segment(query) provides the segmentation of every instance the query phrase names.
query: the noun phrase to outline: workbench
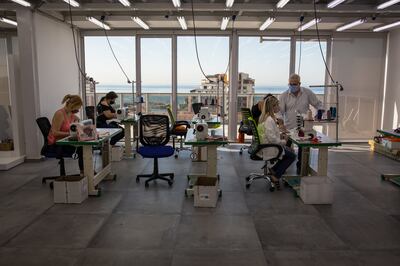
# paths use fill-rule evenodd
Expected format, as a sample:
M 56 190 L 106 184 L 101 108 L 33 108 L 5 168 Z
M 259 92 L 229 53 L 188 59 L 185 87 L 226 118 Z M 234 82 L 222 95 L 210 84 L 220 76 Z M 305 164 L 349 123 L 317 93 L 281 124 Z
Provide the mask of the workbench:
M 100 196 L 100 191 L 98 188 L 98 184 L 103 180 L 116 180 L 116 175 L 111 173 L 111 149 L 109 141 L 111 138 L 122 131 L 120 128 L 99 128 L 96 129 L 99 136 L 97 140 L 86 141 L 82 141 L 74 140 L 69 137 L 64 138 L 56 142 L 57 145 L 68 145 L 78 147 L 82 147 L 83 151 L 84 175 L 88 180 L 88 194 L 91 196 Z M 102 155 L 102 170 L 95 175 L 93 151 L 93 147 L 101 147 Z
M 391 174 L 381 174 L 382 181 L 383 180 L 389 181 L 395 184 L 400 186 L 400 174 L 393 173 Z M 377 130 L 377 132 L 383 136 L 387 137 L 388 136 L 398 138 L 400 138 L 400 134 L 395 132 L 394 130 Z

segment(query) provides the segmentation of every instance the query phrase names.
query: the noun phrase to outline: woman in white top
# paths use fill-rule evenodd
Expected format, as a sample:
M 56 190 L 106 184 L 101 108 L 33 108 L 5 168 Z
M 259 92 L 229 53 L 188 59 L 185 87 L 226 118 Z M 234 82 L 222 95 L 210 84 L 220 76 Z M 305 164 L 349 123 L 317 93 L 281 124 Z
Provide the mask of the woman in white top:
M 262 111 L 262 113 L 259 119 L 258 130 L 260 134 L 260 140 L 261 144 L 277 144 L 282 145 L 283 151 L 281 157 L 277 163 L 271 168 L 273 175 L 271 178 L 272 180 L 277 186 L 279 189 L 279 180 L 285 172 L 288 167 L 295 161 L 296 155 L 287 147 L 285 145 L 287 141 L 287 135 L 280 132 L 275 114 L 280 111 L 279 100 L 274 96 L 270 95 L 265 99 Z M 277 151 L 273 149 L 267 149 L 263 151 L 263 160 L 268 160 L 275 157 L 277 155 Z

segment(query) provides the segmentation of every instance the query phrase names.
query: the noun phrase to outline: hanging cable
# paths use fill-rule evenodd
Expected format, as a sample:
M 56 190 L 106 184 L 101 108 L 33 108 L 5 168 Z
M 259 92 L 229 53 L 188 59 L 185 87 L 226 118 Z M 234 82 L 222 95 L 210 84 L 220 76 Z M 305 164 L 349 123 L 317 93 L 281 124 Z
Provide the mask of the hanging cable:
M 316 29 L 319 46 L 322 58 L 327 72 L 333 84 L 337 84 L 333 78 L 330 72 L 325 59 L 325 56 L 324 56 L 321 44 L 319 30 L 318 23 L 317 23 L 316 24 Z M 317 16 L 316 0 L 313 1 L 314 11 L 314 17 L 316 21 L 317 22 Z
M 298 65 L 297 74 L 300 75 L 301 66 L 302 56 L 302 31 L 299 31 L 299 39 L 300 37 L 299 42 L 300 42 L 299 53 L 299 60 Z M 300 29 L 303 25 L 304 17 L 303 14 L 300 18 Z
M 81 74 L 86 80 L 87 77 L 85 72 L 83 71 L 79 62 L 77 50 L 76 44 L 76 40 L 75 35 L 73 22 L 72 17 L 72 12 L 70 2 L 70 0 L 68 0 L 69 12 L 71 28 L 72 33 L 73 37 L 73 41 L 74 47 L 75 57 L 78 68 Z
M 107 41 L 109 47 L 115 60 L 119 67 L 121 71 L 127 80 L 127 83 L 129 84 L 133 83 L 132 82 L 129 78 L 119 61 L 115 54 L 114 50 L 112 46 L 108 36 L 107 31 L 104 27 L 102 27 Z M 104 21 L 105 17 L 103 15 L 101 18 L 102 23 L 104 23 Z

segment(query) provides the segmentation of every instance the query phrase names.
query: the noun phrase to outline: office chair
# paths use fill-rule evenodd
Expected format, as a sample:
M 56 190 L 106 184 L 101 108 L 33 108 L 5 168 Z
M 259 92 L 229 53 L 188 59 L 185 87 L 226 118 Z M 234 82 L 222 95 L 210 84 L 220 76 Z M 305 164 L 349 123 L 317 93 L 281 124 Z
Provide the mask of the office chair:
M 276 150 L 276 156 L 270 159 L 265 161 L 264 166 L 260 169 L 264 169 L 264 173 L 252 173 L 246 177 L 246 188 L 249 188 L 254 180 L 263 179 L 270 183 L 270 187 L 269 189 L 272 193 L 275 189 L 275 186 L 273 182 L 271 182 L 271 177 L 270 169 L 280 158 L 283 151 L 283 147 L 278 144 L 260 144 L 260 137 L 257 128 L 255 120 L 251 118 L 248 119 L 253 135 L 253 141 L 248 151 L 252 160 L 257 160 L 259 161 L 264 159 L 256 154 L 266 149 L 271 149 Z
M 251 110 L 248 108 L 241 108 L 242 119 L 242 123 L 240 127 L 239 128 L 239 132 L 248 135 L 253 135 L 248 119 L 251 118 L 252 118 Z M 241 155 L 243 154 L 243 150 L 247 149 L 251 146 L 247 145 L 242 145 L 239 153 Z
M 95 116 L 95 107 L 93 106 L 86 106 L 85 109 L 86 114 L 87 118 L 92 120 L 94 125 L 95 123 L 96 125 Z
M 163 180 L 168 182 L 169 186 L 172 186 L 174 177 L 174 173 L 159 173 L 158 164 L 158 158 L 171 157 L 174 153 L 174 149 L 170 146 L 165 146 L 169 141 L 170 136 L 169 125 L 169 121 L 168 116 L 164 115 L 157 115 L 142 115 L 140 119 L 139 132 L 140 130 L 140 142 L 143 146 L 138 149 L 138 153 L 144 157 L 142 158 L 153 158 L 154 162 L 153 173 L 144 175 L 137 175 L 136 182 L 139 183 L 141 178 L 148 178 L 145 182 L 145 187 L 148 187 L 150 181 L 154 181 L 158 179 Z
M 192 103 L 192 108 L 195 115 L 199 113 L 202 106 L 204 106 L 203 103 Z
M 176 157 L 174 158 L 178 158 L 179 152 L 183 150 L 187 150 L 191 151 L 192 150 L 188 147 L 183 147 L 184 138 L 186 138 L 186 135 L 190 127 L 190 123 L 187 121 L 176 121 L 172 111 L 171 106 L 168 105 L 167 108 L 168 114 L 171 122 L 170 133 L 171 136 L 173 141 L 173 148 L 176 152 L 174 156 Z M 175 147 L 175 140 L 178 139 L 179 143 L 179 147 Z
M 42 179 L 42 183 L 45 184 L 47 180 L 54 180 L 60 176 L 66 176 L 64 157 L 68 157 L 63 155 L 61 151 L 61 147 L 59 150 L 52 150 L 48 149 L 48 143 L 47 139 L 48 135 L 49 134 L 51 129 L 51 125 L 49 119 L 46 117 L 41 117 L 37 119 L 36 120 L 37 124 L 43 136 L 44 140 L 44 144 L 41 150 L 41 155 L 47 158 L 54 158 L 58 159 L 60 174 L 59 176 L 43 177 Z M 53 188 L 53 182 L 51 182 L 49 187 Z

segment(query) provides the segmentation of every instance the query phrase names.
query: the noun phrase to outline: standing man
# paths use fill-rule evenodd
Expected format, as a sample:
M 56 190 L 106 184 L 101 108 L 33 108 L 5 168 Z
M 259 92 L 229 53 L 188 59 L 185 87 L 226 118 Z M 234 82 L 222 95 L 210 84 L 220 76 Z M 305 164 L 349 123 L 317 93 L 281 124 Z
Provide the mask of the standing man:
M 292 74 L 289 79 L 289 89 L 281 94 L 279 98 L 281 113 L 282 114 L 285 126 L 289 130 L 293 129 L 297 127 L 296 118 L 297 112 L 301 114 L 306 114 L 309 109 L 309 105 L 311 105 L 317 109 L 322 109 L 322 103 L 313 92 L 309 89 L 300 86 L 301 82 L 300 76 L 297 74 Z M 302 151 L 300 147 L 298 153 L 297 171 L 298 175 L 300 173 L 301 159 L 301 155 Z

